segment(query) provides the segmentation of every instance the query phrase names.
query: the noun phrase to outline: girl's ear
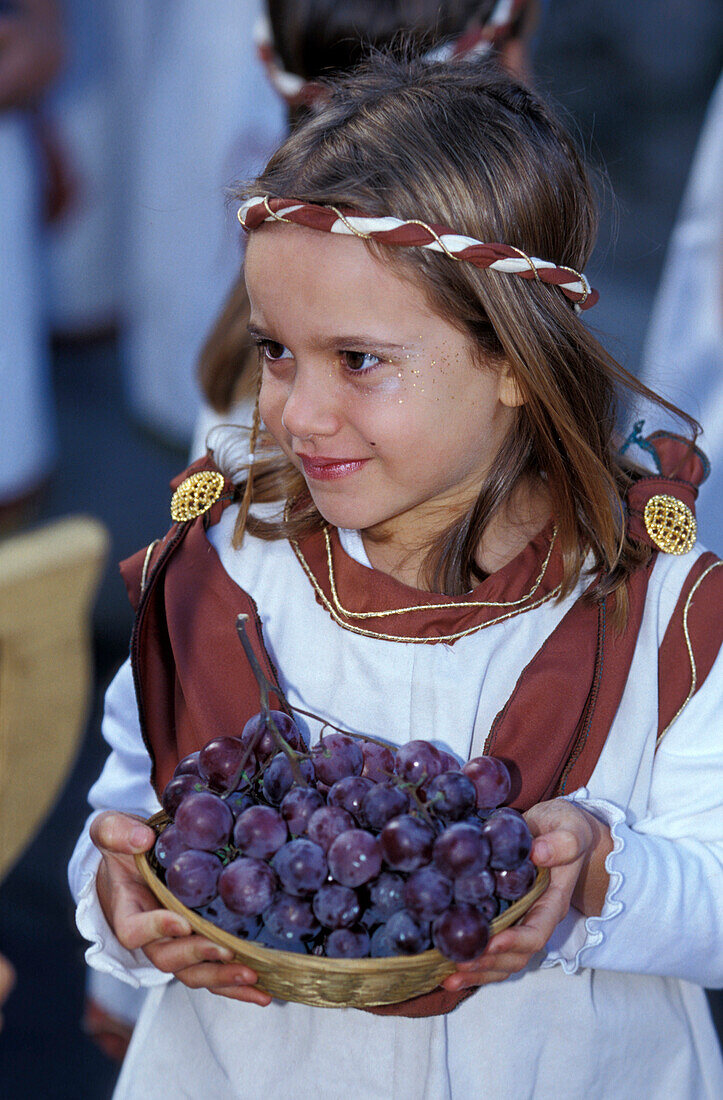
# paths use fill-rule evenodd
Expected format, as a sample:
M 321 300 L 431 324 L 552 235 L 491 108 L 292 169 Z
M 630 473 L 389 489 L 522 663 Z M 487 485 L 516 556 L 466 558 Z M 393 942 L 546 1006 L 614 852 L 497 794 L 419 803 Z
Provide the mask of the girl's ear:
M 507 360 L 503 360 L 499 371 L 498 394 L 500 402 L 507 407 L 512 408 L 521 406 L 526 401 L 517 381 L 512 372 L 509 364 Z

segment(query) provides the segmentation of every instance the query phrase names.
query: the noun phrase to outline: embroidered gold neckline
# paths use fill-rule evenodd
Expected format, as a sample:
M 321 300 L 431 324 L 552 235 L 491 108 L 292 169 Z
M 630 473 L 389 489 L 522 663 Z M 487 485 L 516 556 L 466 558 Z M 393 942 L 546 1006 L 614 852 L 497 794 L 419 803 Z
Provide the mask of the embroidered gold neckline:
M 354 612 L 343 607 L 338 595 L 334 571 L 331 541 L 328 527 L 324 527 L 323 532 L 325 543 L 331 600 L 326 595 L 315 577 L 296 540 L 290 540 L 294 553 L 311 582 L 321 603 L 336 622 L 345 629 L 364 636 L 391 641 L 422 644 L 434 644 L 440 642 L 451 642 L 537 607 L 558 595 L 561 589 L 561 583 L 554 587 L 550 592 L 536 600 L 531 599 L 539 588 L 547 570 L 557 535 L 557 528 L 554 529 L 549 548 L 540 571 L 530 590 L 518 599 L 510 601 L 462 601 L 453 603 L 423 604 L 380 611 Z M 450 611 L 462 608 L 481 608 L 485 607 L 506 608 L 511 610 L 475 626 L 454 633 L 427 638 L 394 635 L 355 626 L 347 619 L 368 619 L 435 610 Z

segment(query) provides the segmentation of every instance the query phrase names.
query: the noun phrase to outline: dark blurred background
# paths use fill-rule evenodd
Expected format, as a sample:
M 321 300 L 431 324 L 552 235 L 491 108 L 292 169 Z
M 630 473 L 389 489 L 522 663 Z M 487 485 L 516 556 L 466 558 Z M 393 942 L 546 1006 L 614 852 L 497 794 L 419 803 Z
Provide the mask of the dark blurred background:
M 257 5 L 242 0 L 211 4 L 62 4 L 69 62 L 50 99 L 76 193 L 66 218 L 50 231 L 44 283 L 57 436 L 55 467 L 38 500 L 35 522 L 74 513 L 92 514 L 107 524 L 113 542 L 93 617 L 95 693 L 87 731 L 75 768 L 45 826 L 1 886 L 0 948 L 17 969 L 17 985 L 7 1004 L 0 1042 L 0 1078 L 3 1097 L 99 1098 L 110 1097 L 117 1069 L 81 1031 L 85 968 L 66 882 L 66 864 L 86 815 L 86 793 L 106 757 L 99 730 L 103 691 L 127 651 L 132 618 L 115 563 L 165 531 L 170 524 L 168 480 L 185 467 L 197 402 L 192 380 L 195 355 L 238 261 L 236 236 L 223 210 L 223 186 L 253 168 L 281 130 L 281 112 L 267 89 L 248 41 Z M 548 90 L 569 115 L 592 161 L 606 172 L 601 240 L 588 273 L 602 295 L 591 322 L 618 359 L 638 371 L 651 307 L 703 117 L 721 67 L 721 7 L 712 0 L 606 0 L 552 0 L 544 15 L 533 57 L 537 86 Z M 128 380 L 129 364 L 146 356 L 147 371 L 168 371 L 169 389 L 158 406 L 173 407 L 174 416 L 156 415 L 152 401 Z M 177 300 L 163 308 L 164 287 L 155 288 L 150 274 L 154 249 L 178 282 Z M 205 197 L 207 233 L 194 224 L 193 190 L 178 183 L 183 170 Z M 140 154 L 133 140 L 142 130 L 148 146 Z M 131 237 L 136 230 L 149 255 Z M 189 155 L 181 155 L 188 132 Z

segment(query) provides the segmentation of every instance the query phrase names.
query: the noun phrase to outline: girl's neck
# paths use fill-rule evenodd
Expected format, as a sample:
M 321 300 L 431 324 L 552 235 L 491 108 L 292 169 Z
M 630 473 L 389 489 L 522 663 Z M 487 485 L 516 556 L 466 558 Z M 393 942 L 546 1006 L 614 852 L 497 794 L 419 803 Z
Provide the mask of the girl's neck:
M 488 574 L 496 572 L 516 557 L 550 519 L 550 504 L 544 485 L 528 483 L 517 487 L 510 501 L 492 516 L 486 526 L 477 551 L 476 560 L 481 572 Z M 429 539 L 415 541 L 412 532 L 386 536 L 384 531 L 368 530 L 361 532 L 364 546 L 371 565 L 376 569 L 411 587 L 430 592 L 431 587 L 425 577 L 424 567 L 430 544 Z

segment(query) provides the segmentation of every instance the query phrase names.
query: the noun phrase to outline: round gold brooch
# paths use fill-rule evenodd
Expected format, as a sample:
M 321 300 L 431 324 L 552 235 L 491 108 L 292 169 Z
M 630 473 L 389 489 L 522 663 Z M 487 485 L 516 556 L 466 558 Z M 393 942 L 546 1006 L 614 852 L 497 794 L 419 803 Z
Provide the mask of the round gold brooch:
M 665 553 L 681 555 L 687 553 L 695 544 L 697 532 L 697 524 L 692 510 L 676 497 L 664 494 L 659 494 L 650 498 L 644 509 L 644 521 L 647 532 L 654 544 Z
M 171 502 L 171 515 L 174 522 L 184 522 L 193 519 L 209 510 L 222 494 L 224 483 L 224 476 L 218 472 L 210 471 L 202 471 L 189 476 L 183 481 L 174 492 Z

